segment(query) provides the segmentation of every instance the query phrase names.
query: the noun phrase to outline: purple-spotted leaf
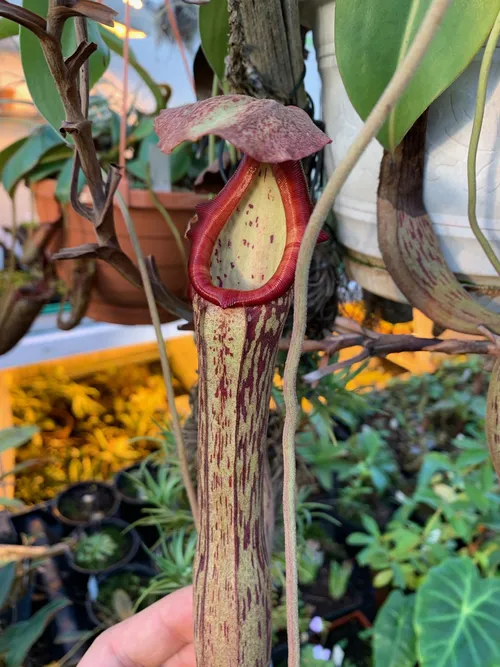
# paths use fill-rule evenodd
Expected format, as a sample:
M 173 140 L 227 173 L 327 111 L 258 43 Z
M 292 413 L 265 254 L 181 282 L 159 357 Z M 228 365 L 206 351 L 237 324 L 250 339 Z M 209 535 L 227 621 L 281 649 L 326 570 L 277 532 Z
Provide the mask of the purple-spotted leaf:
M 385 265 L 394 281 L 411 305 L 419 309 L 433 321 L 443 327 L 469 334 L 479 334 L 478 325 L 484 325 L 494 332 L 500 335 L 500 316 L 483 307 L 464 290 L 444 259 L 432 222 L 425 208 L 423 200 L 423 179 L 426 120 L 425 115 L 420 118 L 394 153 L 386 153 L 382 162 L 378 202 L 378 241 Z
M 291 106 L 286 107 L 272 100 L 258 100 L 242 95 L 216 97 L 196 103 L 162 111 L 155 121 L 155 130 L 160 140 L 159 145 L 164 152 L 171 153 L 175 147 L 184 141 L 196 141 L 206 135 L 214 134 L 230 142 L 245 154 L 260 162 L 273 164 L 293 160 L 299 160 L 322 149 L 330 140 L 312 121 L 305 111 L 297 107 Z

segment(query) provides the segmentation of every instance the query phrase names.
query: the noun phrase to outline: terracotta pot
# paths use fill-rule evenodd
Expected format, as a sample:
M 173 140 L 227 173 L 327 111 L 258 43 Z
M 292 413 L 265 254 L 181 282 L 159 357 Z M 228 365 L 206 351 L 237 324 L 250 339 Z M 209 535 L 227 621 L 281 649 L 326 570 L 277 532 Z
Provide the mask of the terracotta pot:
M 61 208 L 59 203 L 55 198 L 56 181 L 47 179 L 36 183 L 31 186 L 31 190 L 34 194 L 39 222 L 44 223 L 55 222 L 61 217 Z
M 168 224 L 154 206 L 147 190 L 130 190 L 129 209 L 132 215 L 143 251 L 146 256 L 154 254 L 162 280 L 171 292 L 182 298 L 187 298 L 188 280 L 175 240 L 169 230 Z M 143 291 L 134 287 L 107 264 L 99 261 L 93 292 L 87 313 L 88 317 L 98 321 L 129 325 L 152 323 Z M 207 198 L 187 192 L 156 193 L 158 198 L 168 211 L 183 238 L 188 224 L 195 212 L 194 206 Z M 79 215 L 68 205 L 65 211 L 65 227 L 61 247 L 71 247 L 95 242 L 95 235 L 91 224 Z M 53 214 L 54 210 L 50 208 L 50 187 L 52 192 L 52 205 L 58 205 L 54 198 L 55 184 L 47 180 L 36 185 L 33 189 L 40 218 Z M 135 261 L 133 249 L 119 208 L 115 206 L 116 229 L 122 249 Z M 59 262 L 58 271 L 63 279 L 70 284 L 73 262 Z M 177 319 L 161 309 L 160 314 L 163 323 Z

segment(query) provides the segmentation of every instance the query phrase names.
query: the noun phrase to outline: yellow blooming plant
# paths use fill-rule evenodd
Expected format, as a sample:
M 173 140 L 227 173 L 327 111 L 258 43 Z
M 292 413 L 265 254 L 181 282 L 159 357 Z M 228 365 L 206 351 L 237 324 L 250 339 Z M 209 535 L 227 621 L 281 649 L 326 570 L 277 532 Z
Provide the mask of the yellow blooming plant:
M 63 367 L 56 367 L 14 384 L 11 389 L 11 400 L 15 424 L 35 424 L 41 429 L 28 444 L 19 449 L 16 456 L 18 462 L 36 459 L 41 462 L 37 467 L 24 470 L 16 477 L 15 495 L 24 502 L 30 504 L 52 498 L 69 483 L 92 479 L 108 479 L 117 471 L 146 456 L 159 447 L 157 438 L 163 426 L 167 409 L 164 385 L 159 364 L 155 362 L 110 368 L 76 381 L 70 378 Z M 189 413 L 189 400 L 183 385 L 177 380 L 175 385 L 178 395 L 175 401 L 182 416 Z

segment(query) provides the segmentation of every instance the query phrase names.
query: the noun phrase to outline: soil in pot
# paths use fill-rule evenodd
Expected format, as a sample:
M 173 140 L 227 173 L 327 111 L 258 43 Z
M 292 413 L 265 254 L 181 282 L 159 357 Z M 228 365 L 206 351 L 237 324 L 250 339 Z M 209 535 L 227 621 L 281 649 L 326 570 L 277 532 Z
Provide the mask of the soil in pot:
M 108 484 L 96 482 L 83 482 L 71 486 L 57 496 L 54 507 L 54 514 L 63 524 L 75 526 L 100 521 L 115 514 L 118 508 L 119 500 L 114 489 Z
M 132 564 L 114 573 L 97 578 L 94 582 L 89 581 L 89 593 L 86 604 L 88 614 L 91 621 L 97 626 L 104 624 L 108 627 L 126 619 L 131 614 L 146 608 L 158 600 L 158 596 L 153 594 L 145 594 L 149 584 L 154 575 L 154 571 L 150 568 L 137 564 Z
M 122 501 L 136 505 L 145 505 L 146 495 L 143 489 L 137 482 L 142 479 L 142 472 L 143 464 L 137 464 L 121 471 L 116 475 L 115 484 L 118 495 Z
M 116 519 L 104 521 L 99 524 L 91 524 L 74 531 L 71 536 L 77 540 L 73 549 L 71 561 L 72 568 L 78 572 L 90 574 L 109 572 L 116 569 L 130 562 L 137 552 L 140 545 L 139 537 L 134 530 L 125 531 L 129 526 L 124 522 Z

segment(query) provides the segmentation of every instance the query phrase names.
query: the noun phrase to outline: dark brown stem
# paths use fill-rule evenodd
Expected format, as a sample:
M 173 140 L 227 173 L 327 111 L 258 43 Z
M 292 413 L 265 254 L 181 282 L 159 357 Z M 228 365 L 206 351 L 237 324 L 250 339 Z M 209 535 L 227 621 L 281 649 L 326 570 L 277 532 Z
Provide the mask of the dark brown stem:
M 307 104 L 303 83 L 304 61 L 298 9 L 298 0 L 268 0 L 264 3 L 246 0 L 228 0 L 230 28 L 229 51 L 227 62 L 227 77 L 233 91 L 259 98 L 271 98 L 284 103 L 293 103 L 303 107 Z
M 445 340 L 438 338 L 422 338 L 407 334 L 400 335 L 386 334 L 380 334 L 364 328 L 356 322 L 339 316 L 336 321 L 336 329 L 349 332 L 331 336 L 319 341 L 313 340 L 304 340 L 301 353 L 322 352 L 332 355 L 340 350 L 360 345 L 364 350 L 350 359 L 320 368 L 304 376 L 304 381 L 312 383 L 336 371 L 371 357 L 384 357 L 388 355 L 403 352 L 413 352 L 426 351 L 453 355 L 472 354 L 489 355 L 495 357 L 500 357 L 500 349 L 496 339 L 486 340 L 449 339 Z M 288 350 L 291 342 L 287 339 L 281 339 L 280 344 L 280 350 Z

